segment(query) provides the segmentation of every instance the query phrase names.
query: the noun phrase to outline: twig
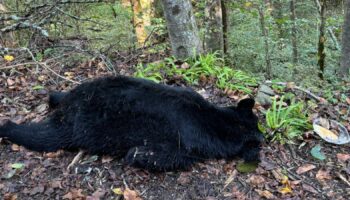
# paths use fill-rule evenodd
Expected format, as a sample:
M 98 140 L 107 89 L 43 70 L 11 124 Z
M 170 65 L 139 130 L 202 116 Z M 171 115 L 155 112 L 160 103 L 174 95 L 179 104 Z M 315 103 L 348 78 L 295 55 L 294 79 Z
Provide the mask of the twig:
M 337 174 L 339 178 L 343 181 L 349 186 L 350 186 L 350 182 L 341 174 L 339 172 L 335 173 Z
M 67 170 L 68 172 L 71 168 L 72 167 L 81 159 L 85 152 L 86 151 L 80 150 L 78 154 L 73 158 L 72 162 L 68 165 Z
M 81 83 L 67 78 L 59 74 L 53 70 L 48 66 L 46 62 L 28 62 L 26 63 L 21 63 L 14 65 L 2 67 L 0 67 L 0 70 L 16 68 L 17 67 L 27 65 L 39 65 L 53 73 L 54 75 L 58 76 L 58 77 L 70 82 L 77 84 L 81 84 Z
M 335 35 L 334 34 L 332 29 L 330 28 L 327 29 L 327 30 L 330 35 L 333 42 L 336 48 L 336 50 L 340 50 L 340 46 Z
M 314 94 L 310 91 L 306 89 L 300 87 L 293 84 L 292 85 L 291 89 L 296 89 L 305 93 L 314 99 L 320 102 L 324 102 L 324 99 Z M 275 84 L 280 85 L 287 86 L 290 84 L 286 82 L 279 82 L 265 81 L 266 84 Z

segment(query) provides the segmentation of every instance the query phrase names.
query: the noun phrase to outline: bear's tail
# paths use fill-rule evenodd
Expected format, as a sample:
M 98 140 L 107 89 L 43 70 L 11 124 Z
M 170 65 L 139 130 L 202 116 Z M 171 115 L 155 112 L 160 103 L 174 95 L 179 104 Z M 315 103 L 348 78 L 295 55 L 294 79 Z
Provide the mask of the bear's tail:
M 35 123 L 19 125 L 9 121 L 4 124 L 5 125 L 0 126 L 0 138 L 5 138 L 14 143 L 25 147 L 28 149 L 41 152 L 53 152 L 63 148 L 67 147 L 70 141 L 64 135 L 64 131 L 61 131 L 52 126 L 49 121 L 44 121 L 39 123 Z

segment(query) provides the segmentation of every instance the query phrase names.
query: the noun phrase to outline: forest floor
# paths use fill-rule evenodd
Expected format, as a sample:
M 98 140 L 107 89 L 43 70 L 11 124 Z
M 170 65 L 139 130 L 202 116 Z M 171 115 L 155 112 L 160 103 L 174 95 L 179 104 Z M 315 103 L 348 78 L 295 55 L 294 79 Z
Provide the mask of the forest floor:
M 19 199 L 86 199 L 93 200 L 97 199 L 162 200 L 179 199 L 177 200 L 198 199 L 213 200 L 234 199 L 350 199 L 350 145 L 333 145 L 325 142 L 311 133 L 306 134 L 303 141 L 298 141 L 292 145 L 281 145 L 277 143 L 265 143 L 261 152 L 261 162 L 254 172 L 246 173 L 239 172 L 236 167 L 240 160 L 227 161 L 223 160 L 213 160 L 202 163 L 195 164 L 190 171 L 182 172 L 152 173 L 123 165 L 122 160 L 118 160 L 108 157 L 99 157 L 92 155 L 86 155 L 68 171 L 67 166 L 71 163 L 77 152 L 60 151 L 53 153 L 39 153 L 30 151 L 9 142 L 4 139 L 0 139 L 0 199 L 12 200 Z M 42 120 L 48 114 L 47 96 L 49 90 L 67 90 L 77 85 L 67 80 L 63 80 L 44 68 L 39 68 L 39 72 L 35 74 L 35 66 L 31 68 L 20 66 L 13 69 L 11 73 L 3 73 L 0 77 L 0 118 L 9 118 L 17 123 Z M 88 79 L 112 74 L 97 63 L 83 63 L 76 67 L 66 68 L 62 71 L 57 68 L 52 68 L 64 77 L 82 81 Z M 233 98 L 228 98 L 211 85 L 197 88 L 208 100 L 219 105 L 225 105 L 234 103 Z M 324 161 L 317 160 L 310 155 L 310 149 L 319 143 L 326 157 Z M 120 65 L 117 70 L 117 74 L 131 75 L 133 71 L 129 67 Z

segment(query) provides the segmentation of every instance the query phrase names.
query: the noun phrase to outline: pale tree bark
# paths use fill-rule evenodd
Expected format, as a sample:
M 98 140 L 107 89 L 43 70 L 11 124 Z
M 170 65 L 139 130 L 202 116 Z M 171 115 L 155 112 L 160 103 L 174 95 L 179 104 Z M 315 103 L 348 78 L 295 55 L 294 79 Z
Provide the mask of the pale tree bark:
M 148 36 L 147 32 L 146 27 L 151 25 L 152 9 L 153 0 L 122 0 L 122 5 L 125 7 L 131 7 L 133 15 L 132 20 L 133 25 L 134 27 L 134 31 L 136 36 L 137 42 L 139 46 L 143 46 Z
M 344 24 L 343 28 L 342 43 L 342 49 L 341 66 L 338 74 L 339 74 L 340 77 L 344 77 L 344 78 L 349 76 L 350 64 L 350 0 L 347 0 L 346 5 L 346 11 Z
M 296 0 L 291 0 L 290 3 L 291 18 L 292 24 L 292 29 L 291 33 L 292 39 L 293 57 L 293 63 L 295 66 L 298 62 L 298 55 L 297 40 L 297 36 L 296 19 L 296 12 L 295 8 Z
M 201 40 L 200 42 L 197 25 L 192 11 L 192 6 L 190 0 L 162 0 L 164 11 L 165 18 L 167 23 L 167 27 L 170 39 L 172 50 L 173 55 L 179 59 L 183 59 L 194 56 L 198 54 L 202 53 Z
M 205 44 L 205 50 L 209 52 L 213 52 L 218 51 L 223 57 L 224 50 L 224 46 L 223 19 L 223 15 L 221 3 L 221 0 L 207 0 L 205 12 L 206 25 Z

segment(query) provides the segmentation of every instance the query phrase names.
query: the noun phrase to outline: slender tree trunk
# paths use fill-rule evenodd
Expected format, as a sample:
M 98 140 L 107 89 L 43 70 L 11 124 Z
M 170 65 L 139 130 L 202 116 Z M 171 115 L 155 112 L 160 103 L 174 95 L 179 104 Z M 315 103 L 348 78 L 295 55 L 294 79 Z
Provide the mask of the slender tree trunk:
M 266 76 L 269 80 L 270 79 L 272 78 L 272 68 L 269 49 L 268 32 L 268 31 L 265 25 L 265 17 L 264 10 L 260 5 L 258 8 L 259 16 L 261 27 L 262 35 L 264 38 L 265 52 L 266 70 Z M 263 1 L 262 3 L 264 4 L 265 2 Z
M 202 52 L 201 42 L 199 37 L 197 25 L 192 11 L 192 6 L 190 0 L 162 0 L 164 11 L 164 13 L 167 24 L 168 31 L 172 48 L 173 55 L 179 59 L 183 59 L 194 56 L 197 54 L 203 53 Z
M 350 64 L 350 0 L 347 0 L 346 5 L 346 11 L 344 23 L 342 39 L 342 51 L 341 66 L 338 74 L 339 74 L 340 77 L 345 77 L 349 76 Z
M 228 7 L 229 0 L 221 0 L 222 19 L 223 33 L 223 48 L 224 54 L 227 54 L 229 48 L 228 31 L 231 24 L 230 23 L 230 18 L 229 20 L 230 13 Z
M 318 63 L 320 71 L 319 73 L 319 77 L 323 80 L 324 77 L 325 61 L 326 56 L 325 51 L 325 42 L 326 40 L 325 35 L 325 31 L 326 15 L 325 17 L 326 11 L 326 1 L 324 0 L 322 0 L 319 2 L 320 6 L 320 12 L 321 22 L 319 30 L 319 34 L 318 51 Z
M 293 57 L 293 63 L 295 66 L 298 62 L 298 55 L 297 40 L 297 36 L 296 19 L 296 13 L 295 8 L 296 0 L 291 0 L 290 3 L 291 18 L 292 24 L 292 29 L 291 34 L 292 32 L 292 39 Z
M 224 46 L 223 29 L 223 25 L 221 0 L 207 0 L 207 2 L 205 12 L 205 16 L 207 21 L 206 24 L 206 29 L 207 31 L 205 37 L 205 50 L 209 52 L 212 52 L 219 51 L 222 56 L 224 52 Z
M 131 3 L 133 11 L 133 24 L 135 28 L 135 32 L 137 40 L 139 46 L 143 46 L 148 36 L 148 34 L 146 30 L 146 27 L 151 25 L 151 6 L 153 2 L 153 0 L 131 0 Z
M 277 26 L 278 32 L 278 36 L 280 39 L 284 38 L 285 38 L 285 32 L 282 26 L 283 24 L 283 2 L 282 4 L 281 0 L 274 0 L 272 3 L 272 4 L 274 8 L 271 14 L 272 14 L 273 17 Z M 278 46 L 281 50 L 283 47 L 283 42 L 282 44 L 281 40 L 278 40 Z

